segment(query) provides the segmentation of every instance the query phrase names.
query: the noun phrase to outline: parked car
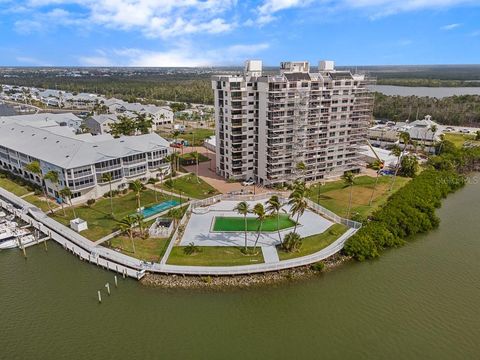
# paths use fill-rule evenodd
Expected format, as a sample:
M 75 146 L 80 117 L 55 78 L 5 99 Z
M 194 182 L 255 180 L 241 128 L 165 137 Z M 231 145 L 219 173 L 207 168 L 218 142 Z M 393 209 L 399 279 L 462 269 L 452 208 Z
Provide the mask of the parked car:
M 255 184 L 253 183 L 255 183 L 253 179 L 249 178 L 251 179 L 246 180 L 241 184 L 244 186 L 250 186 Z

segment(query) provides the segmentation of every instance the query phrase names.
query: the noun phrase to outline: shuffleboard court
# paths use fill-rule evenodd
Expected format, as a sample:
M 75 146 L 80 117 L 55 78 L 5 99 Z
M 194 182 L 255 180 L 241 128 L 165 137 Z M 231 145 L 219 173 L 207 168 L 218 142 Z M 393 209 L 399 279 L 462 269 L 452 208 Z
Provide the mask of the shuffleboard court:
M 243 217 L 228 216 L 216 216 L 214 220 L 213 231 L 218 232 L 232 232 L 245 231 L 245 221 Z M 263 223 L 262 228 L 262 232 L 270 232 L 277 231 L 277 216 L 273 216 L 267 218 Z M 295 223 L 287 214 L 279 216 L 278 226 L 279 230 L 294 227 Z M 254 232 L 258 231 L 260 223 L 258 219 L 253 217 L 247 217 L 247 231 Z

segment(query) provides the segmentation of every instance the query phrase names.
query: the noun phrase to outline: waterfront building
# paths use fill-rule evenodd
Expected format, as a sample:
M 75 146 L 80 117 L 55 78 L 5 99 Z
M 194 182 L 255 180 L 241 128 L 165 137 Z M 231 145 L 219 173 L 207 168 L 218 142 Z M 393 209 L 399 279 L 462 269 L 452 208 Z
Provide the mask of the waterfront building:
M 317 71 L 311 71 L 309 62 L 281 62 L 279 75 L 263 74 L 261 60 L 251 60 L 246 62 L 244 73 L 236 75 L 216 75 L 211 78 L 214 91 L 216 130 L 216 172 L 227 179 L 253 179 L 258 183 L 269 186 L 293 181 L 301 177 L 309 182 L 339 176 L 348 171 L 360 171 L 359 148 L 366 141 L 366 132 L 371 120 L 373 107 L 373 96 L 366 86 L 372 82 L 366 75 L 336 70 L 333 61 L 321 61 Z M 305 171 L 296 169 L 300 163 L 305 164 Z
M 0 168 L 40 185 L 42 180 L 36 175 L 25 171 L 25 166 L 33 161 L 39 161 L 43 176 L 52 169 L 59 174 L 59 185 L 45 181 L 48 195 L 58 198 L 58 191 L 67 186 L 73 193 L 72 202 L 81 203 L 91 199 L 99 198 L 109 191 L 109 184 L 103 180 L 103 174 L 112 174 L 112 190 L 127 188 L 129 182 L 136 180 L 146 181 L 152 177 L 156 177 L 160 172 L 165 175 L 169 173 L 170 168 L 166 158 L 169 153 L 169 145 L 167 141 L 156 134 L 149 134 L 136 136 L 113 138 L 109 135 L 93 136 L 89 134 L 76 135 L 71 132 L 60 134 L 59 130 L 60 126 L 52 127 L 38 127 L 16 121 L 14 116 L 0 118 Z

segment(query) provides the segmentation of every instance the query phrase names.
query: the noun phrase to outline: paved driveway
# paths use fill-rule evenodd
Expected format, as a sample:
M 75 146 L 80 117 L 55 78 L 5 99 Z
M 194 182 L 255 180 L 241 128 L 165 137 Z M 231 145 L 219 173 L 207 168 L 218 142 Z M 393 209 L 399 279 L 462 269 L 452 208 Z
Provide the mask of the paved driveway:
M 216 156 L 215 153 L 203 147 L 188 147 L 183 150 L 186 153 L 196 151 L 208 157 L 210 161 L 203 162 L 199 163 L 199 176 L 205 181 L 222 193 L 226 193 L 234 191 L 239 191 L 243 190 L 258 193 L 269 192 L 265 188 L 256 186 L 254 190 L 254 186 L 244 187 L 240 182 L 230 183 L 223 178 L 219 176 L 215 173 Z M 195 173 L 196 171 L 196 165 L 186 166 L 185 169 L 190 172 Z

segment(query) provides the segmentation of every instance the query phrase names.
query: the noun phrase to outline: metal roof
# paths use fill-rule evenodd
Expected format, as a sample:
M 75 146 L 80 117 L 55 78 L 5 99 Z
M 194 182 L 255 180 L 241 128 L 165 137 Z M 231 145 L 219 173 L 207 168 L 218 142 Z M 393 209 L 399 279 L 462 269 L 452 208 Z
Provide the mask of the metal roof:
M 153 151 L 168 148 L 169 143 L 157 134 L 149 134 L 108 139 L 99 136 L 98 140 L 93 136 L 87 140 L 83 137 L 67 136 L 53 132 L 47 128 L 42 128 L 10 122 L 0 123 L 0 144 L 5 147 L 44 161 L 60 167 L 66 169 L 89 165 L 99 162 L 135 154 Z

